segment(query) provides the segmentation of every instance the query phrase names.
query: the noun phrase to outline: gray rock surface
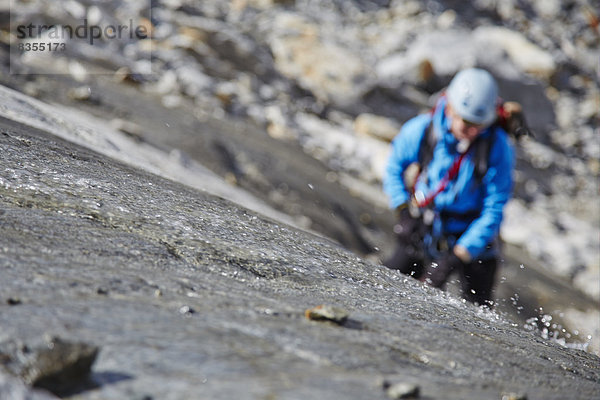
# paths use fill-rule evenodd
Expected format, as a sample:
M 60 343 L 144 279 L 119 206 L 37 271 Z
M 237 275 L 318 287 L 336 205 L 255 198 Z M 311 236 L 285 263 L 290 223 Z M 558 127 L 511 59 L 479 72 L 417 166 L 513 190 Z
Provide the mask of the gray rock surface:
M 9 152 L 0 171 L 2 214 L 0 344 L 19 342 L 32 348 L 46 333 L 102 348 L 89 385 L 81 388 L 81 398 L 157 398 L 306 397 L 375 398 L 387 395 L 379 382 L 416 383 L 425 398 L 444 398 L 456 388 L 457 398 L 499 398 L 500 393 L 536 398 L 577 398 L 566 386 L 585 388 L 581 396 L 596 395 L 597 373 L 568 366 L 581 353 L 553 347 L 557 344 L 599 352 L 600 329 L 599 208 L 591 203 L 598 193 L 598 7 L 586 0 L 517 2 L 394 1 L 132 0 L 107 2 L 34 0 L 0 4 L 0 83 L 44 101 L 40 102 L 0 87 L 0 115 L 8 118 L 2 140 Z M 537 136 L 518 147 L 516 199 L 508 205 L 502 235 L 508 243 L 496 293 L 498 314 L 483 313 L 356 258 L 326 240 L 295 231 L 290 225 L 320 234 L 377 263 L 393 245 L 392 218 L 379 186 L 389 138 L 402 122 L 427 107 L 459 67 L 482 65 L 499 77 L 503 98 L 521 100 Z M 95 23 L 137 22 L 153 30 L 153 73 L 149 75 L 148 41 L 99 41 L 92 47 L 71 39 L 64 54 L 9 54 L 15 23 L 77 24 L 84 17 Z M 342 326 L 307 320 L 302 314 L 321 303 L 350 312 Z M 19 399 L 41 395 L 0 373 L 0 398 L 7 392 Z M 479 339 L 500 328 L 488 345 L 469 347 L 469 331 Z M 555 351 L 565 355 L 559 371 L 549 372 Z M 458 346 L 449 340 L 445 331 L 458 332 Z M 85 146 L 85 151 L 48 134 Z M 170 183 L 147 172 L 188 185 Z M 504 340 L 505 327 L 515 339 Z M 524 352 L 537 356 L 525 362 Z
M 0 253 L 1 283 L 0 344 L 17 338 L 23 343 L 36 343 L 47 334 L 96 346 L 101 350 L 91 373 L 92 384 L 70 397 L 78 399 L 303 398 L 386 399 L 380 381 L 418 382 L 422 399 L 497 399 L 505 392 L 525 392 L 530 399 L 594 398 L 600 394 L 600 370 L 597 356 L 557 345 L 514 326 L 495 313 L 483 311 L 390 270 L 366 262 L 328 240 L 267 219 L 230 202 L 141 171 L 22 124 L 2 118 L 0 125 L 3 167 L 0 173 Z M 305 309 L 327 303 L 348 311 L 349 318 L 339 325 L 305 319 Z
M 67 40 L 67 52 L 14 54 L 4 67 L 25 77 L 26 83 L 3 82 L 16 89 L 54 101 L 56 87 L 45 93 L 44 74 L 67 74 L 79 83 L 69 91 L 67 101 L 102 107 L 95 86 L 104 84 L 95 74 L 110 74 L 122 83 L 139 85 L 145 95 L 158 96 L 166 109 L 181 108 L 189 99 L 195 106 L 193 113 L 203 118 L 234 119 L 254 126 L 287 143 L 291 141 L 332 170 L 340 183 L 376 207 L 386 203 L 380 187 L 388 142 L 356 134 L 365 127 L 354 123 L 360 115 L 376 114 L 398 125 L 431 106 L 436 96 L 458 69 L 475 65 L 487 68 L 499 79 L 503 98 L 522 102 L 536 137 L 518 149 L 515 202 L 507 210 L 508 218 L 503 231 L 506 240 L 527 250 L 550 274 L 556 274 L 598 302 L 600 298 L 599 230 L 600 208 L 589 203 L 597 194 L 600 148 L 598 126 L 599 77 L 597 70 L 599 48 L 598 7 L 586 0 L 563 2 L 540 0 L 524 4 L 513 0 L 500 2 L 483 0 L 471 4 L 452 1 L 330 1 L 208 0 L 200 2 L 185 0 L 131 0 L 100 5 L 84 1 L 32 0 L 9 8 L 0 3 L 1 42 L 7 47 L 16 33 L 9 24 L 45 23 L 76 24 L 83 16 L 100 23 L 138 23 L 153 32 L 151 66 L 148 40 L 98 40 L 92 47 L 80 40 Z M 278 207 L 302 220 L 301 224 L 322 232 L 321 219 L 290 198 Z M 110 106 L 113 119 L 143 117 L 144 112 L 123 115 L 117 104 Z M 215 152 L 239 164 L 235 150 L 225 144 Z M 186 148 L 188 141 L 163 138 L 159 141 L 177 149 Z M 229 182 L 238 182 L 240 169 L 226 172 Z M 263 196 L 279 199 L 288 197 L 286 193 L 268 193 Z M 521 224 L 524 213 L 534 222 Z M 8 58 L 8 49 L 1 48 L 0 56 Z M 378 247 L 388 249 L 384 239 Z

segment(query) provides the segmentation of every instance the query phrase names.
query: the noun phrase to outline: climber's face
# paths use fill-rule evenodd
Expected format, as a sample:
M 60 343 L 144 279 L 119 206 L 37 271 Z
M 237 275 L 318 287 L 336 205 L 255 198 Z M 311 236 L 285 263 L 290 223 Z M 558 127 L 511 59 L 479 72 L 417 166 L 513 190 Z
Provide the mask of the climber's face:
M 483 125 L 474 123 L 466 120 L 456 113 L 456 112 L 449 102 L 446 107 L 446 112 L 447 116 L 451 119 L 450 129 L 455 138 L 460 141 L 465 139 L 471 142 L 483 131 L 485 127 Z

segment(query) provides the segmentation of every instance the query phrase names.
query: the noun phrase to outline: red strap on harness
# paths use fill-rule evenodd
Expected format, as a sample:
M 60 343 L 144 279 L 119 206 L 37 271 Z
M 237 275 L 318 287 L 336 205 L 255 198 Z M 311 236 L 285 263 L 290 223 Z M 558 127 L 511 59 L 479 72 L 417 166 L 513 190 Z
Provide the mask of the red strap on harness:
M 510 116 L 510 112 L 509 112 L 505 109 L 503 105 L 504 103 L 501 101 L 499 101 L 497 107 L 497 112 L 498 122 L 500 126 L 505 127 L 506 127 L 508 119 Z
M 439 183 L 437 188 L 426 196 L 419 196 L 418 193 L 413 193 L 413 197 L 415 201 L 417 206 L 420 208 L 426 207 L 431 204 L 437 195 L 445 190 L 449 183 L 454 180 L 457 176 L 464 158 L 469 151 L 471 147 L 471 146 L 463 153 L 456 157 L 443 179 Z

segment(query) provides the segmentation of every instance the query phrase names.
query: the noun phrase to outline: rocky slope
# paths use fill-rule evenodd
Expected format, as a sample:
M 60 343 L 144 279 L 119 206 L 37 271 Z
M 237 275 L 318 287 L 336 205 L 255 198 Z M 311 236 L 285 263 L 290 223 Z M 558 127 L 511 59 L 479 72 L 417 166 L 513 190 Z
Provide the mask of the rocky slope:
M 600 370 L 597 356 L 550 342 L 503 319 L 497 314 L 481 310 L 395 272 L 364 261 L 330 241 L 268 219 L 221 198 L 142 171 L 19 122 L 4 118 L 0 120 L 0 147 L 4 158 L 0 177 L 0 284 L 0 398 L 15 399 L 55 399 L 46 389 L 62 397 L 77 399 L 314 398 L 374 399 L 399 398 L 409 393 L 425 399 L 504 398 L 553 399 L 589 399 L 600 395 Z M 305 314 L 305 310 L 323 304 L 329 306 Z
M 458 68 L 478 64 L 491 70 L 500 80 L 504 98 L 522 101 L 536 137 L 519 144 L 516 199 L 509 204 L 502 234 L 507 243 L 507 260 L 496 295 L 501 310 L 544 337 L 560 336 L 560 342 L 587 342 L 597 352 L 600 334 L 599 209 L 597 205 L 599 144 L 598 125 L 598 6 L 589 2 L 476 2 L 471 6 L 457 2 L 295 1 L 243 0 L 230 2 L 186 0 L 105 2 L 103 6 L 87 0 L 58 2 L 36 0 L 0 7 L 1 83 L 58 107 L 51 107 L 2 88 L 1 115 L 39 128 L 143 169 L 235 201 L 277 221 L 327 236 L 361 256 L 377 261 L 392 247 L 391 217 L 379 185 L 388 142 L 407 118 L 428 107 Z M 74 24 L 84 17 L 97 23 L 134 20 L 153 30 L 151 59 L 147 41 L 98 41 L 92 48 L 76 40 L 66 41 L 67 51 L 60 54 L 8 54 L 16 23 Z M 232 232 L 229 240 L 237 240 L 239 234 Z
M 599 98 L 597 63 L 599 51 L 598 4 L 584 0 L 563 2 L 479 1 L 469 5 L 451 1 L 336 1 L 330 2 L 308 1 L 240 0 L 231 2 L 174 0 L 151 2 L 143 0 L 100 5 L 85 1 L 54 2 L 34 0 L 12 8 L 12 25 L 34 21 L 67 25 L 88 17 L 90 23 L 124 23 L 131 19 L 153 31 L 152 41 L 99 41 L 90 47 L 76 40 L 67 40 L 67 51 L 57 56 L 35 53 L 13 55 L 11 67 L 15 73 L 70 73 L 79 83 L 68 93 L 72 98 L 93 102 L 97 93 L 90 92 L 98 72 L 115 73 L 118 78 L 139 83 L 145 92 L 160 96 L 166 108 L 180 107 L 188 98 L 195 103 L 195 115 L 237 119 L 260 126 L 273 137 L 297 144 L 331 169 L 330 180 L 337 180 L 375 206 L 386 207 L 380 184 L 388 147 L 386 143 L 406 119 L 430 106 L 438 93 L 458 69 L 475 64 L 489 69 L 501 82 L 503 98 L 523 102 L 536 139 L 520 144 L 516 200 L 509 205 L 503 233 L 505 240 L 523 247 L 553 273 L 560 275 L 595 299 L 600 299 L 600 276 L 598 234 L 600 208 L 592 201 L 598 193 L 599 156 L 598 123 Z M 244 161 L 225 146 L 225 155 L 241 169 L 224 172 L 234 181 L 241 173 L 254 174 L 254 186 L 264 171 L 244 171 Z M 304 225 L 319 224 L 318 219 L 296 206 L 283 211 L 299 217 Z M 18 88 L 40 96 L 35 80 Z M 10 42 L 10 28 L 3 33 L 5 43 Z M 182 149 L 183 143 L 169 143 Z

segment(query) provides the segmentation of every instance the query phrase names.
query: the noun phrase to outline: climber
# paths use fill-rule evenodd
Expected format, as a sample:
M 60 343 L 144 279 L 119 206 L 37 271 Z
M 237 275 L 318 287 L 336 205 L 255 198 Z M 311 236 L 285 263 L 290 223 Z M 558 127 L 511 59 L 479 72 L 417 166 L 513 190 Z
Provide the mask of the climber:
M 511 196 L 513 183 L 514 152 L 512 143 L 499 119 L 506 117 L 499 110 L 498 86 L 492 75 L 483 69 L 471 68 L 460 71 L 454 78 L 431 112 L 417 116 L 405 123 L 400 132 L 393 140 L 384 180 L 384 188 L 398 219 L 394 229 L 398 239 L 395 251 L 384 265 L 443 289 L 452 273 L 457 272 L 464 299 L 480 305 L 492 306 L 492 290 L 499 261 L 498 234 L 503 215 L 503 208 Z

